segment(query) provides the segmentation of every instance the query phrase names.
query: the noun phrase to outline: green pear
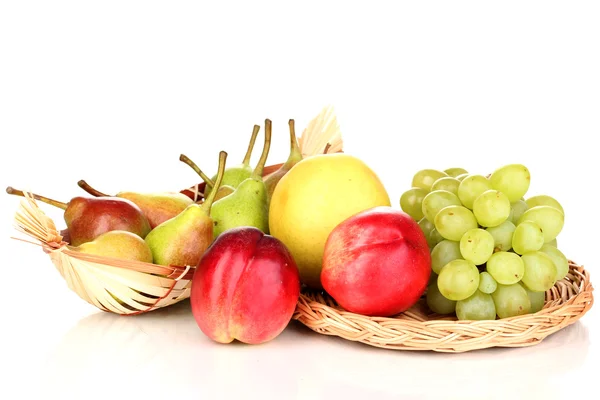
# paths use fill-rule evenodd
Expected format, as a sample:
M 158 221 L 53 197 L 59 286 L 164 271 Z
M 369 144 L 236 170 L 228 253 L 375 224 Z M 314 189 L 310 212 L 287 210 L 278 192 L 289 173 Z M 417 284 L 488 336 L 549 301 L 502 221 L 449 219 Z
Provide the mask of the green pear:
M 194 203 L 186 207 L 181 213 L 157 226 L 147 235 L 145 239 L 152 252 L 154 263 L 161 265 L 197 266 L 206 249 L 213 243 L 213 220 L 211 216 L 211 208 L 218 189 L 211 192 L 203 204 Z M 221 151 L 219 158 L 219 170 L 215 184 L 216 189 L 220 186 L 223 178 L 227 153 Z
M 271 121 L 267 119 L 265 122 L 265 139 L 263 151 L 260 159 L 255 169 L 250 177 L 242 181 L 233 193 L 215 202 L 212 208 L 211 215 L 214 221 L 214 238 L 218 237 L 222 233 L 232 228 L 244 226 L 253 226 L 268 234 L 269 230 L 268 217 L 268 210 L 267 188 L 263 180 L 262 174 L 269 153 L 271 138 Z
M 250 141 L 244 158 L 241 164 L 233 166 L 227 168 L 224 175 L 222 185 L 224 186 L 228 186 L 235 188 L 243 181 L 251 176 L 253 170 L 250 164 L 251 157 L 255 142 L 260 129 L 260 125 L 254 125 Z M 204 194 L 206 198 L 212 189 L 213 185 L 208 182 L 215 181 L 216 175 L 208 180 L 204 179 L 207 182 Z
M 193 203 L 192 199 L 180 192 L 165 192 L 143 193 L 128 191 L 121 191 L 114 196 L 127 199 L 136 204 L 142 211 L 147 218 L 152 229 L 183 211 L 187 206 Z M 93 188 L 84 180 L 79 180 L 78 185 L 87 192 L 98 197 L 107 197 L 109 196 Z
M 118 259 L 151 263 L 153 262 L 152 252 L 144 240 L 139 236 L 128 231 L 114 230 L 102 234 L 91 241 L 82 244 L 74 248 L 75 250 L 83 253 Z
M 298 145 L 295 130 L 295 123 L 293 119 L 289 119 L 290 145 L 290 153 L 288 158 L 284 164 L 279 169 L 265 177 L 264 180 L 267 190 L 268 200 L 269 202 L 277 185 L 283 176 L 289 172 L 293 166 L 302 160 L 302 154 Z

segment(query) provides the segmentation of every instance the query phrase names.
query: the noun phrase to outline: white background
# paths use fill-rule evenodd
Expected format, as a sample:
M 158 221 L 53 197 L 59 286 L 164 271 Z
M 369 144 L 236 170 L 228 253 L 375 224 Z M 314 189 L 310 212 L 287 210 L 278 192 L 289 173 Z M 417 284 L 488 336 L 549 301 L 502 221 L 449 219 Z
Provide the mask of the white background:
M 219 149 L 228 151 L 231 163 L 241 161 L 252 125 L 272 118 L 274 133 L 270 162 L 282 162 L 287 156 L 287 119 L 295 118 L 299 132 L 327 103 L 334 106 L 342 129 L 346 151 L 363 159 L 381 176 L 396 208 L 401 193 L 408 188 L 417 169 L 459 166 L 483 175 L 506 163 L 520 162 L 531 168 L 532 182 L 529 194 L 550 194 L 566 208 L 566 224 L 557 242 L 565 254 L 598 275 L 598 146 L 594 143 L 600 129 L 600 8 L 597 2 L 375 2 L 299 2 L 295 5 L 272 3 L 117 1 L 4 1 L 0 3 L 0 182 L 66 201 L 82 192 L 75 183 L 83 177 L 103 192 L 179 190 L 199 180 L 177 157 L 183 152 L 213 174 Z M 597 392 L 600 328 L 596 306 L 579 322 L 532 348 L 483 351 L 458 355 L 385 351 L 318 335 L 294 323 L 278 338 L 263 346 L 216 345 L 203 336 L 192 319 L 187 303 L 139 318 L 119 318 L 100 312 L 71 293 L 48 259 L 37 247 L 10 239 L 18 199 L 0 195 L 2 278 L 1 398 L 106 398 L 241 398 L 315 399 L 344 397 L 411 398 L 561 398 Z M 44 210 L 62 226 L 61 213 L 46 206 Z

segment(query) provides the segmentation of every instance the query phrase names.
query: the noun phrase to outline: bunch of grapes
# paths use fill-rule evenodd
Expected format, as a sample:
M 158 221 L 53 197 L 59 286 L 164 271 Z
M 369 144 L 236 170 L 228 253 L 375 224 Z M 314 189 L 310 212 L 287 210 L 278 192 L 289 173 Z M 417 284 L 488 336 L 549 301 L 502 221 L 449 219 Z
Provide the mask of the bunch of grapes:
M 461 168 L 453 168 L 442 171 L 430 169 L 421 170 L 414 175 L 411 188 L 402 194 L 400 201 L 401 209 L 418 222 L 426 237 L 431 251 L 432 277 L 426 292 L 426 301 L 432 311 L 441 314 L 455 314 L 459 320 L 482 320 L 511 317 L 536 312 L 544 308 L 545 292 L 567 275 L 569 268 L 568 260 L 558 248 L 556 239 L 564 226 L 564 209 L 557 200 L 547 195 L 537 195 L 524 199 L 530 185 L 530 171 L 522 164 L 510 164 L 499 168 L 488 176 L 472 174 Z

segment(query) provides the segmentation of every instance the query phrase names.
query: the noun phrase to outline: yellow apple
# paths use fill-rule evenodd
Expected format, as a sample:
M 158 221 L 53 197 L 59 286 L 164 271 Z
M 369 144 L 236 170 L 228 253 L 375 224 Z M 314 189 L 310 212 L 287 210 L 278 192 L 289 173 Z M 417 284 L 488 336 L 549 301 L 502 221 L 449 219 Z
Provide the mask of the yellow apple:
M 357 157 L 342 153 L 309 156 L 296 164 L 280 181 L 275 189 L 270 203 L 269 216 L 269 233 L 283 242 L 291 252 L 297 264 L 302 282 L 313 289 L 322 289 L 320 278 L 325 243 L 332 230 L 340 223 L 358 212 L 378 206 L 390 206 L 390 198 L 384 186 L 376 173 Z

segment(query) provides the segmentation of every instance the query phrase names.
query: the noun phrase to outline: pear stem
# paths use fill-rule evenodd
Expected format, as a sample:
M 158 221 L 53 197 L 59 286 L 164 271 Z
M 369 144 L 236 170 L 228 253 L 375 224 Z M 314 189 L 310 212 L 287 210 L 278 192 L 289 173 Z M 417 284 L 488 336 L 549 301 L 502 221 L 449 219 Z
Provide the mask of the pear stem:
M 227 154 L 224 150 L 219 153 L 219 162 L 218 171 L 215 182 L 215 185 L 204 202 L 202 206 L 206 213 L 210 215 L 211 208 L 222 182 L 225 170 Z
M 294 164 L 298 162 L 298 161 L 302 159 L 302 154 L 298 145 L 295 130 L 295 122 L 293 119 L 289 119 L 290 143 L 290 154 L 288 160 L 285 162 L 287 168 L 290 164 Z
M 80 180 L 77 185 L 89 194 L 96 197 L 110 197 L 110 195 L 108 195 L 95 189 L 88 184 L 85 180 Z
M 250 163 L 251 157 L 255 143 L 258 134 L 260 129 L 260 125 L 254 125 L 252 134 L 249 145 L 247 151 L 243 160 L 243 164 L 245 165 L 249 165 Z
M 271 129 L 272 121 L 266 118 L 265 123 L 265 139 L 264 144 L 263 151 L 260 158 L 258 163 L 252 175 L 253 177 L 262 179 L 263 171 L 267 160 L 271 142 Z
M 46 197 L 31 193 L 31 194 L 35 199 L 46 203 L 61 209 L 66 210 L 68 206 L 68 204 L 66 203 L 51 199 Z M 9 186 L 9 187 L 6 188 L 6 192 L 9 194 L 18 196 L 25 197 L 25 195 L 23 191 L 19 190 L 17 190 Z
M 186 164 L 192 168 L 201 178 L 206 184 L 207 187 L 214 187 L 214 183 L 211 178 L 204 174 L 202 170 L 199 168 L 197 164 L 193 162 L 190 158 L 183 154 L 181 154 L 179 159 Z

